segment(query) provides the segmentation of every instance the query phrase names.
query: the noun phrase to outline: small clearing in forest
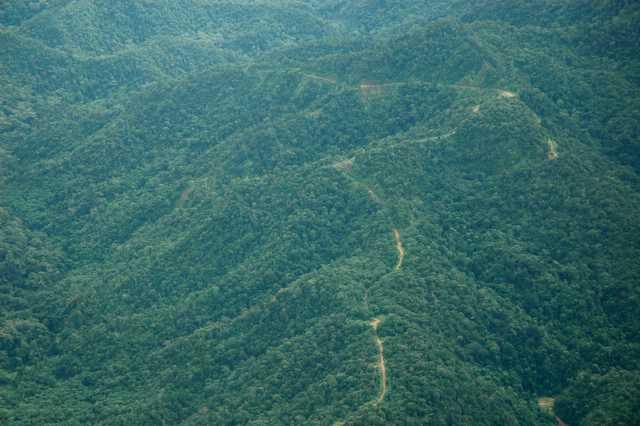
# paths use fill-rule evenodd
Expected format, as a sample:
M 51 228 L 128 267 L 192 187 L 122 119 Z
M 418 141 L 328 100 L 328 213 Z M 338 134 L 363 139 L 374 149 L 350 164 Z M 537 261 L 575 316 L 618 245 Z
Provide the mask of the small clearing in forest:
M 541 410 L 548 413 L 553 415 L 554 411 L 555 401 L 555 399 L 550 397 L 543 397 L 538 399 L 538 405 Z
M 345 160 L 334 163 L 333 167 L 338 170 L 340 171 L 349 172 L 351 171 L 355 160 L 355 158 L 351 158 Z
M 543 397 L 538 399 L 537 403 L 539 408 L 546 413 L 552 416 L 554 416 L 558 426 L 569 426 L 565 423 L 557 416 L 556 417 L 554 409 L 555 407 L 555 399 L 551 397 Z

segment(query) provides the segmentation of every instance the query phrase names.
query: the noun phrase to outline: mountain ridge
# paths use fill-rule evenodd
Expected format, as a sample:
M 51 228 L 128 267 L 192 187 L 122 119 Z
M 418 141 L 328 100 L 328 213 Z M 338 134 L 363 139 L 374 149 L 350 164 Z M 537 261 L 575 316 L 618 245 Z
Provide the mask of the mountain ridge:
M 508 424 L 555 424 L 555 416 L 572 425 L 635 424 L 640 392 L 639 229 L 634 217 L 640 206 L 637 55 L 632 49 L 640 11 L 631 2 L 545 0 L 533 14 L 529 3 L 357 1 L 248 2 L 182 1 L 177 14 L 173 2 L 48 1 L 30 7 L 13 0 L 0 7 L 2 91 L 0 95 L 0 245 L 0 419 L 7 424 Z M 552 401 L 553 413 L 538 408 L 539 398 Z

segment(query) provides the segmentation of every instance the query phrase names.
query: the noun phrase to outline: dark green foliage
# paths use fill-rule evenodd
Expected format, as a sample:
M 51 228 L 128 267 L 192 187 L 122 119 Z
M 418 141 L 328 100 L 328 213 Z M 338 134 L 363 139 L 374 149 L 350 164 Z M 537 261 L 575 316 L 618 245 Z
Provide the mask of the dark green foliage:
M 555 414 L 570 425 L 638 424 L 640 394 L 640 243 L 639 56 L 640 7 L 626 1 L 363 1 L 57 0 L 26 2 L 0 1 L 0 424 L 156 424 L 551 425 L 555 419 L 536 405 L 538 397 L 557 397 Z M 381 375 L 376 337 L 383 342 L 388 389 L 380 403 Z M 406 255 L 399 265 L 399 242 Z
M 640 418 L 640 413 L 637 401 L 640 399 L 640 378 L 637 373 L 618 369 L 612 369 L 603 374 L 580 372 L 577 376 L 562 393 L 556 404 L 558 414 L 570 424 L 581 425 L 637 425 Z

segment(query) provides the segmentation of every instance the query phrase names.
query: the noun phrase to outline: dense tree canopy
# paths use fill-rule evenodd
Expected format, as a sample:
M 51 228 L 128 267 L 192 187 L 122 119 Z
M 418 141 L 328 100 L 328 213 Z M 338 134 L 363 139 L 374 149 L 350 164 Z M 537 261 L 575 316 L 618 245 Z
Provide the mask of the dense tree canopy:
M 557 417 L 573 426 L 637 424 L 640 414 L 640 180 L 640 5 L 622 0 L 467 1 L 331 0 L 110 0 L 0 0 L 0 424 L 138 424 L 553 425 Z

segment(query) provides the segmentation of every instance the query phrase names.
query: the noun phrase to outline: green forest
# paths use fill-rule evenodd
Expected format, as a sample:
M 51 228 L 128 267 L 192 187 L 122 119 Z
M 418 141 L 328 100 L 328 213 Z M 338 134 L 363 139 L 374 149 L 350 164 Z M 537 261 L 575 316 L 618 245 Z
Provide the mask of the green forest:
M 627 0 L 0 0 L 0 425 L 435 425 L 525 425 L 568 426 L 640 425 L 640 2 Z

